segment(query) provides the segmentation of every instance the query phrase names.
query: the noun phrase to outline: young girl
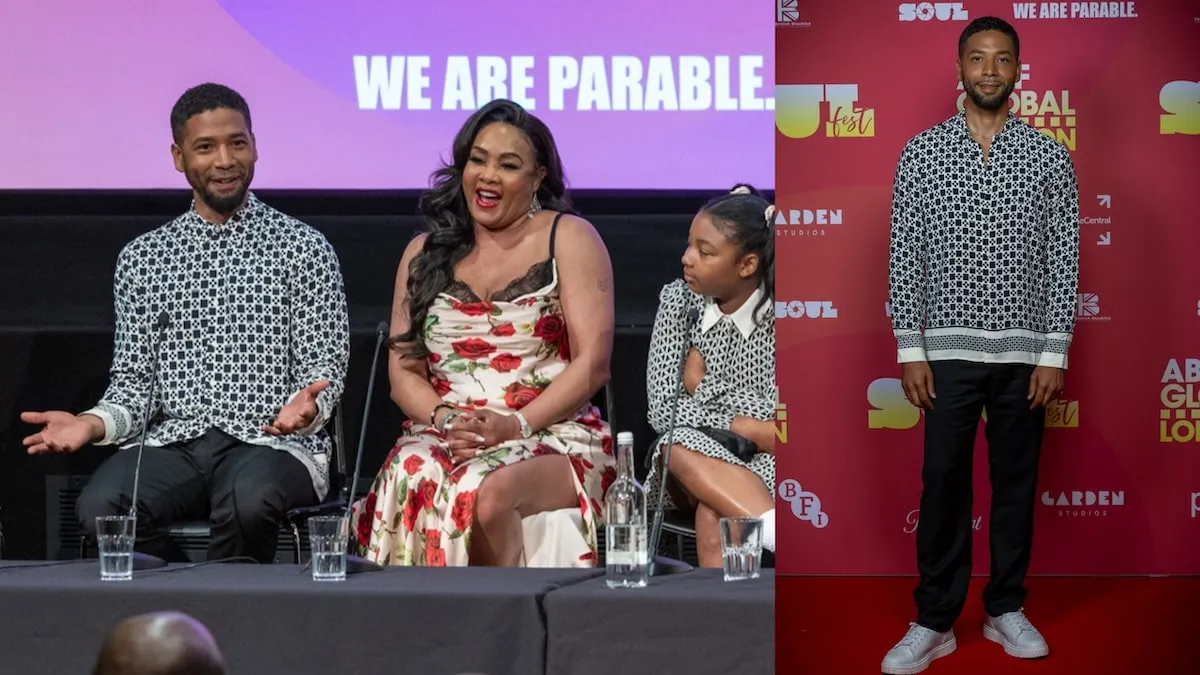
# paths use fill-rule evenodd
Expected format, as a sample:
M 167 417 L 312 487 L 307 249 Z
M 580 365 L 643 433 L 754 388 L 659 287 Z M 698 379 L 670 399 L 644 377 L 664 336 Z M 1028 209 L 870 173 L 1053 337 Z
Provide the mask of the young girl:
M 698 558 L 702 567 L 722 567 L 719 519 L 723 517 L 761 517 L 764 521 L 764 547 L 774 552 L 775 335 L 773 309 L 774 257 L 774 208 L 749 185 L 738 185 L 728 194 L 713 199 L 698 212 L 690 228 L 688 246 L 683 257 L 683 278 L 663 287 L 649 352 L 648 393 L 650 424 L 660 436 L 656 442 L 648 484 L 649 505 L 657 504 L 663 448 L 670 434 L 669 476 L 665 509 L 694 510 Z M 679 362 L 687 354 L 682 386 L 679 379 Z M 671 435 L 671 414 L 678 397 L 678 407 Z

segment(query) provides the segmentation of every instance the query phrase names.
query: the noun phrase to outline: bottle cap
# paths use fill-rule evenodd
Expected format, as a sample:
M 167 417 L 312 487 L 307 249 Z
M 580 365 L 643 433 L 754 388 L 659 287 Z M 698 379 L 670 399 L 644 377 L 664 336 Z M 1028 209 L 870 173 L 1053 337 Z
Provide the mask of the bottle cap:
M 633 432 L 623 431 L 625 432 L 619 432 L 617 436 L 617 442 L 619 445 L 623 444 L 627 444 L 632 445 L 634 441 Z

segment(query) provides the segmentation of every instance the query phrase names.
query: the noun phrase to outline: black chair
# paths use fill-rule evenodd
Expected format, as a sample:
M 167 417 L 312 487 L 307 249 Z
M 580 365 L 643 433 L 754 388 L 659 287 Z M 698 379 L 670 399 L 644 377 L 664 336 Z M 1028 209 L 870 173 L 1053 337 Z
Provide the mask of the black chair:
M 301 564 L 302 532 L 310 518 L 344 512 L 348 506 L 348 500 L 351 488 L 347 474 L 344 434 L 339 407 L 333 415 L 334 431 L 330 467 L 330 481 L 325 501 L 319 504 L 290 510 L 286 515 L 286 522 L 291 532 L 295 563 Z M 353 538 L 353 525 L 351 525 L 351 538 Z
M 325 501 L 317 505 L 293 509 L 285 514 L 285 523 L 281 525 L 280 536 L 290 535 L 294 563 L 301 564 L 302 532 L 309 518 L 334 513 L 347 508 L 343 488 L 347 484 L 344 434 L 340 403 L 332 412 L 326 428 L 333 427 L 329 466 L 329 483 Z M 205 550 L 211 537 L 211 528 L 207 520 L 188 520 L 171 524 L 168 528 L 168 534 L 181 550 Z M 80 558 L 86 558 L 90 542 L 86 534 L 81 537 L 80 548 Z
M 662 532 L 671 535 L 675 542 L 674 558 L 698 566 L 698 559 L 695 559 L 695 545 L 696 535 L 694 525 L 694 517 L 679 511 L 668 511 L 664 514 Z M 692 543 L 692 556 L 688 556 L 684 546 L 689 539 Z

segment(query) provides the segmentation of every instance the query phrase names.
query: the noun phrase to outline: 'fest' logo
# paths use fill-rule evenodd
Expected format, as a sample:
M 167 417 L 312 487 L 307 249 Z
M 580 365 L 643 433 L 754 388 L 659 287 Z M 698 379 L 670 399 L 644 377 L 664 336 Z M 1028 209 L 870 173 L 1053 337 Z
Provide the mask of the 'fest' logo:
M 875 133 L 875 110 L 861 105 L 858 100 L 859 89 L 857 84 L 795 84 L 776 86 L 776 127 L 787 138 L 799 139 L 811 137 L 824 127 L 824 136 L 832 138 L 856 138 L 873 137 Z

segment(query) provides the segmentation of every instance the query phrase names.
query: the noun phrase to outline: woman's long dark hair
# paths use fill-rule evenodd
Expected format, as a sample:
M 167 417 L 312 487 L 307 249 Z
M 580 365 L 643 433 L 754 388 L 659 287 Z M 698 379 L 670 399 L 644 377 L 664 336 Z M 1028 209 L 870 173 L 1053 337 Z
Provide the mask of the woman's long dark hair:
M 764 295 L 755 309 L 757 314 L 764 304 L 773 302 L 775 273 L 774 246 L 774 210 L 771 205 L 752 185 L 738 184 L 733 187 L 729 193 L 713 198 L 700 209 L 701 213 L 707 214 L 728 239 L 739 247 L 741 254 L 755 253 L 759 259 L 757 275 L 760 286 L 764 288 Z
M 549 128 L 539 119 L 511 100 L 497 99 L 485 105 L 470 116 L 456 135 L 452 149 L 452 160 L 432 174 L 430 189 L 422 195 L 418 211 L 425 218 L 427 236 L 422 250 L 411 262 L 407 284 L 410 324 L 408 330 L 389 339 L 389 346 L 396 349 L 405 346 L 405 356 L 409 358 L 426 358 L 429 354 L 423 339 L 429 309 L 439 293 L 445 290 L 453 280 L 455 267 L 475 246 L 475 233 L 463 187 L 463 173 L 476 138 L 482 129 L 493 123 L 506 123 L 522 131 L 533 148 L 536 167 L 545 167 L 546 173 L 536 194 L 544 209 L 572 213 L 563 170 L 557 147 Z

